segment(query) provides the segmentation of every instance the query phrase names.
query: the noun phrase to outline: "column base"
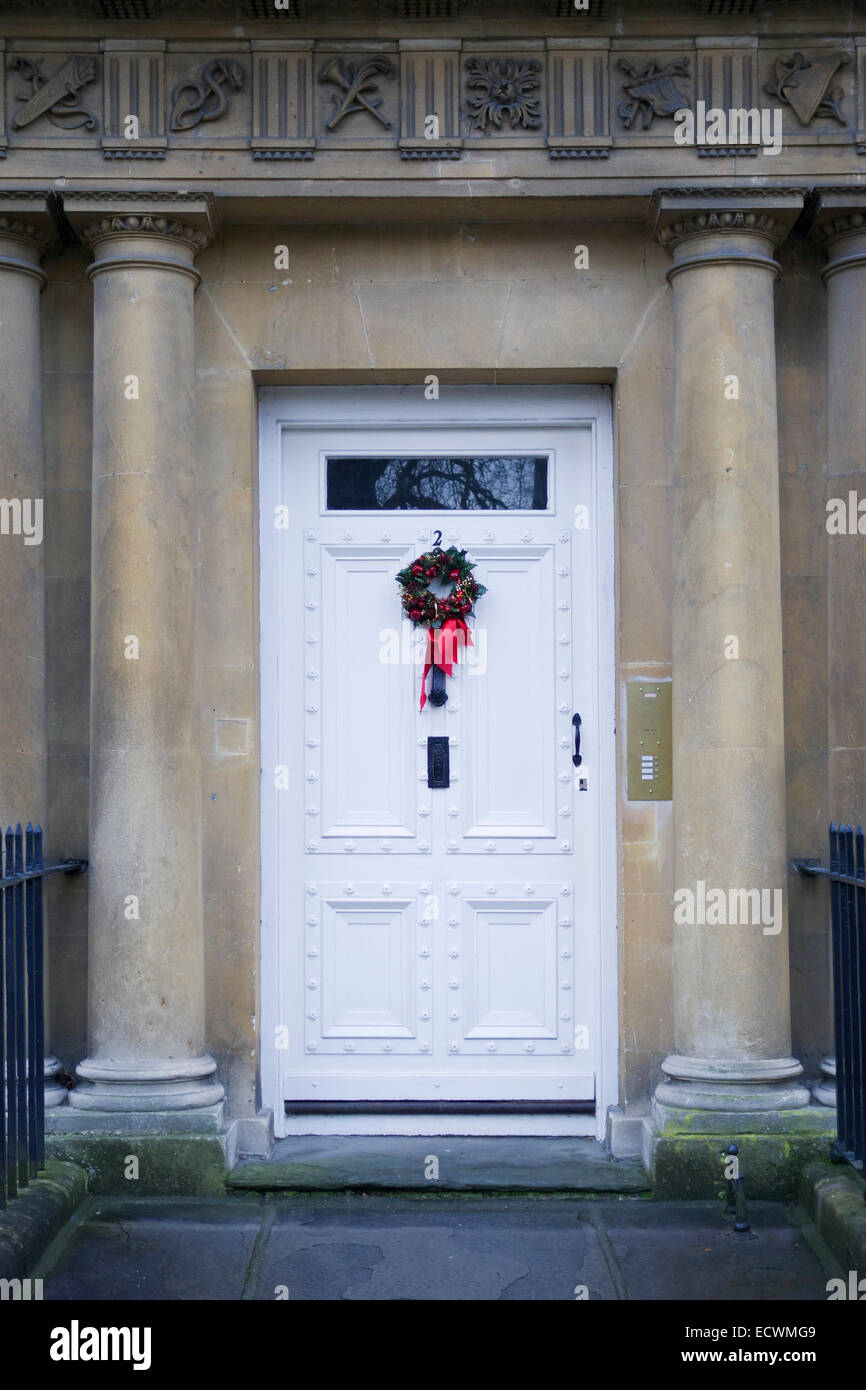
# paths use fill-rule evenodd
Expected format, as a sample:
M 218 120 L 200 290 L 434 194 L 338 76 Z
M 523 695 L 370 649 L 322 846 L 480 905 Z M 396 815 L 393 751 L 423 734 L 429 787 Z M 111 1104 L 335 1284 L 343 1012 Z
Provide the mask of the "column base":
M 820 1067 L 822 1078 L 814 1088 L 813 1095 L 816 1102 L 822 1105 L 835 1108 L 837 1104 L 836 1081 L 836 1061 L 834 1056 L 823 1057 Z
M 802 1075 L 803 1068 L 795 1058 L 729 1060 L 680 1056 L 673 1053 L 661 1065 L 668 1078 L 656 1088 L 656 1101 L 661 1105 L 687 1111 L 762 1112 L 797 1109 L 810 1104 L 811 1096 L 808 1087 L 795 1079 Z
M 226 1105 L 224 1100 L 212 1106 L 160 1111 L 127 1111 L 89 1108 L 77 1109 L 69 1105 L 46 1114 L 46 1133 L 53 1135 L 101 1135 L 110 1136 L 118 1134 L 155 1135 L 182 1135 L 223 1134 L 227 1128 Z
M 800 1175 L 807 1164 L 819 1160 L 826 1162 L 836 1131 L 835 1112 L 828 1107 L 807 1103 L 797 1108 L 753 1109 L 686 1109 L 661 1103 L 657 1094 L 650 1117 L 644 1123 L 643 1162 L 652 1175 L 654 1197 L 661 1199 L 706 1199 L 719 1197 L 724 1191 L 724 1155 L 730 1144 L 736 1143 L 748 1197 L 788 1201 L 797 1195 Z
M 213 1078 L 217 1065 L 210 1056 L 205 1055 L 197 1058 L 126 1061 L 87 1059 L 75 1068 L 85 1083 L 69 1093 L 69 1105 L 76 1110 L 123 1113 L 201 1110 L 218 1105 L 224 1098 L 223 1086 Z
M 86 1170 L 88 1193 L 92 1196 L 225 1196 L 226 1165 L 226 1133 L 174 1130 L 160 1134 L 141 1127 L 153 1117 L 114 1114 L 112 1130 L 90 1126 L 91 1112 L 74 1112 L 65 1107 L 52 1114 L 52 1126 L 46 1135 L 46 1150 L 48 1157 L 75 1164 Z M 171 1112 L 167 1119 L 169 1127 L 174 1126 L 185 1116 L 188 1122 L 197 1112 Z M 77 1120 L 81 1128 L 56 1128 L 60 1116 L 66 1121 Z
M 66 1088 L 56 1079 L 61 1067 L 60 1061 L 53 1054 L 46 1057 L 44 1061 L 44 1103 L 46 1110 L 65 1104 L 67 1100 L 68 1093 Z

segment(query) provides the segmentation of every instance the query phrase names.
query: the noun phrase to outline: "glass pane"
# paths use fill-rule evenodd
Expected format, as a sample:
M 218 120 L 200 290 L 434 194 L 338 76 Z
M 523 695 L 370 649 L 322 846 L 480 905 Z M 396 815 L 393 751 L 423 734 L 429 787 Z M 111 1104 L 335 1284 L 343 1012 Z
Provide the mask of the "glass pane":
M 545 511 L 548 505 L 548 456 L 437 456 L 420 458 L 329 457 L 327 461 L 327 510 L 426 510 L 510 510 Z

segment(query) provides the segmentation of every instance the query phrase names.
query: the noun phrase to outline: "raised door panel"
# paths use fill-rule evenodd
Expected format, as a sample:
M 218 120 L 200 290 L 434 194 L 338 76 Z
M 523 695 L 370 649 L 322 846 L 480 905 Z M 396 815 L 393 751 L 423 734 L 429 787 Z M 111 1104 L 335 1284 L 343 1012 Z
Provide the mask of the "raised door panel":
M 451 884 L 449 893 L 461 901 L 450 922 L 458 925 L 457 938 L 448 950 L 449 1022 L 449 1052 L 460 1053 L 569 1055 L 573 1050 L 573 928 L 571 883 Z
M 308 1055 L 361 1054 L 387 1057 L 391 1052 L 430 1054 L 432 1042 L 432 950 L 429 926 L 424 907 L 427 897 L 416 884 L 325 883 L 308 885 L 305 954 L 305 1049 Z
M 478 575 L 489 591 L 480 602 L 474 639 L 481 655 L 461 673 L 460 699 L 463 707 L 461 850 L 512 853 L 553 852 L 560 854 L 571 851 L 572 785 L 570 751 L 572 624 L 568 559 L 569 538 L 556 536 L 514 546 L 472 546 Z
M 358 541 L 354 544 L 323 540 L 308 549 L 305 592 L 305 646 L 307 695 L 305 741 L 307 848 L 311 853 L 324 850 L 393 852 L 416 851 L 419 824 L 415 742 L 411 707 L 406 698 L 407 668 L 395 655 L 386 634 L 394 628 L 395 575 L 409 553 L 400 545 Z

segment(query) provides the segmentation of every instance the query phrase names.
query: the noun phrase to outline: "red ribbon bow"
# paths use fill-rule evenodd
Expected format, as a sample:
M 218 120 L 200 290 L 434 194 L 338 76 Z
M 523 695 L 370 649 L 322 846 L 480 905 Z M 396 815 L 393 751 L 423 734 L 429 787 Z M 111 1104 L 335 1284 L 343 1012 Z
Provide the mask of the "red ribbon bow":
M 467 645 L 474 645 L 467 624 L 463 618 L 447 618 L 439 629 L 432 627 L 428 628 L 420 705 L 422 711 L 427 701 L 426 680 L 432 665 L 440 667 L 447 676 L 451 676 L 459 654 L 459 647 Z

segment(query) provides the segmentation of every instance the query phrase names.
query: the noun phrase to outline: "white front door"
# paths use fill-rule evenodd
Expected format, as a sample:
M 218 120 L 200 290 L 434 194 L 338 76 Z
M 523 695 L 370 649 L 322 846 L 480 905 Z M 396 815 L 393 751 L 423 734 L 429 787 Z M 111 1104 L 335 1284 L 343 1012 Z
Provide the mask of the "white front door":
M 569 389 L 450 388 L 433 404 L 418 389 L 263 392 L 263 436 L 275 445 L 275 485 L 262 483 L 263 781 L 265 901 L 273 915 L 277 1120 L 290 1102 L 536 1102 L 594 1111 L 601 1050 L 601 952 L 605 910 L 601 821 L 614 796 L 605 774 L 615 731 L 600 672 L 613 655 L 599 633 L 599 415 L 607 410 L 606 392 L 592 391 L 594 410 L 584 421 Z M 470 622 L 474 646 L 461 653 L 443 705 L 420 707 L 425 633 L 402 618 L 396 573 L 435 543 L 465 549 L 486 589 Z

